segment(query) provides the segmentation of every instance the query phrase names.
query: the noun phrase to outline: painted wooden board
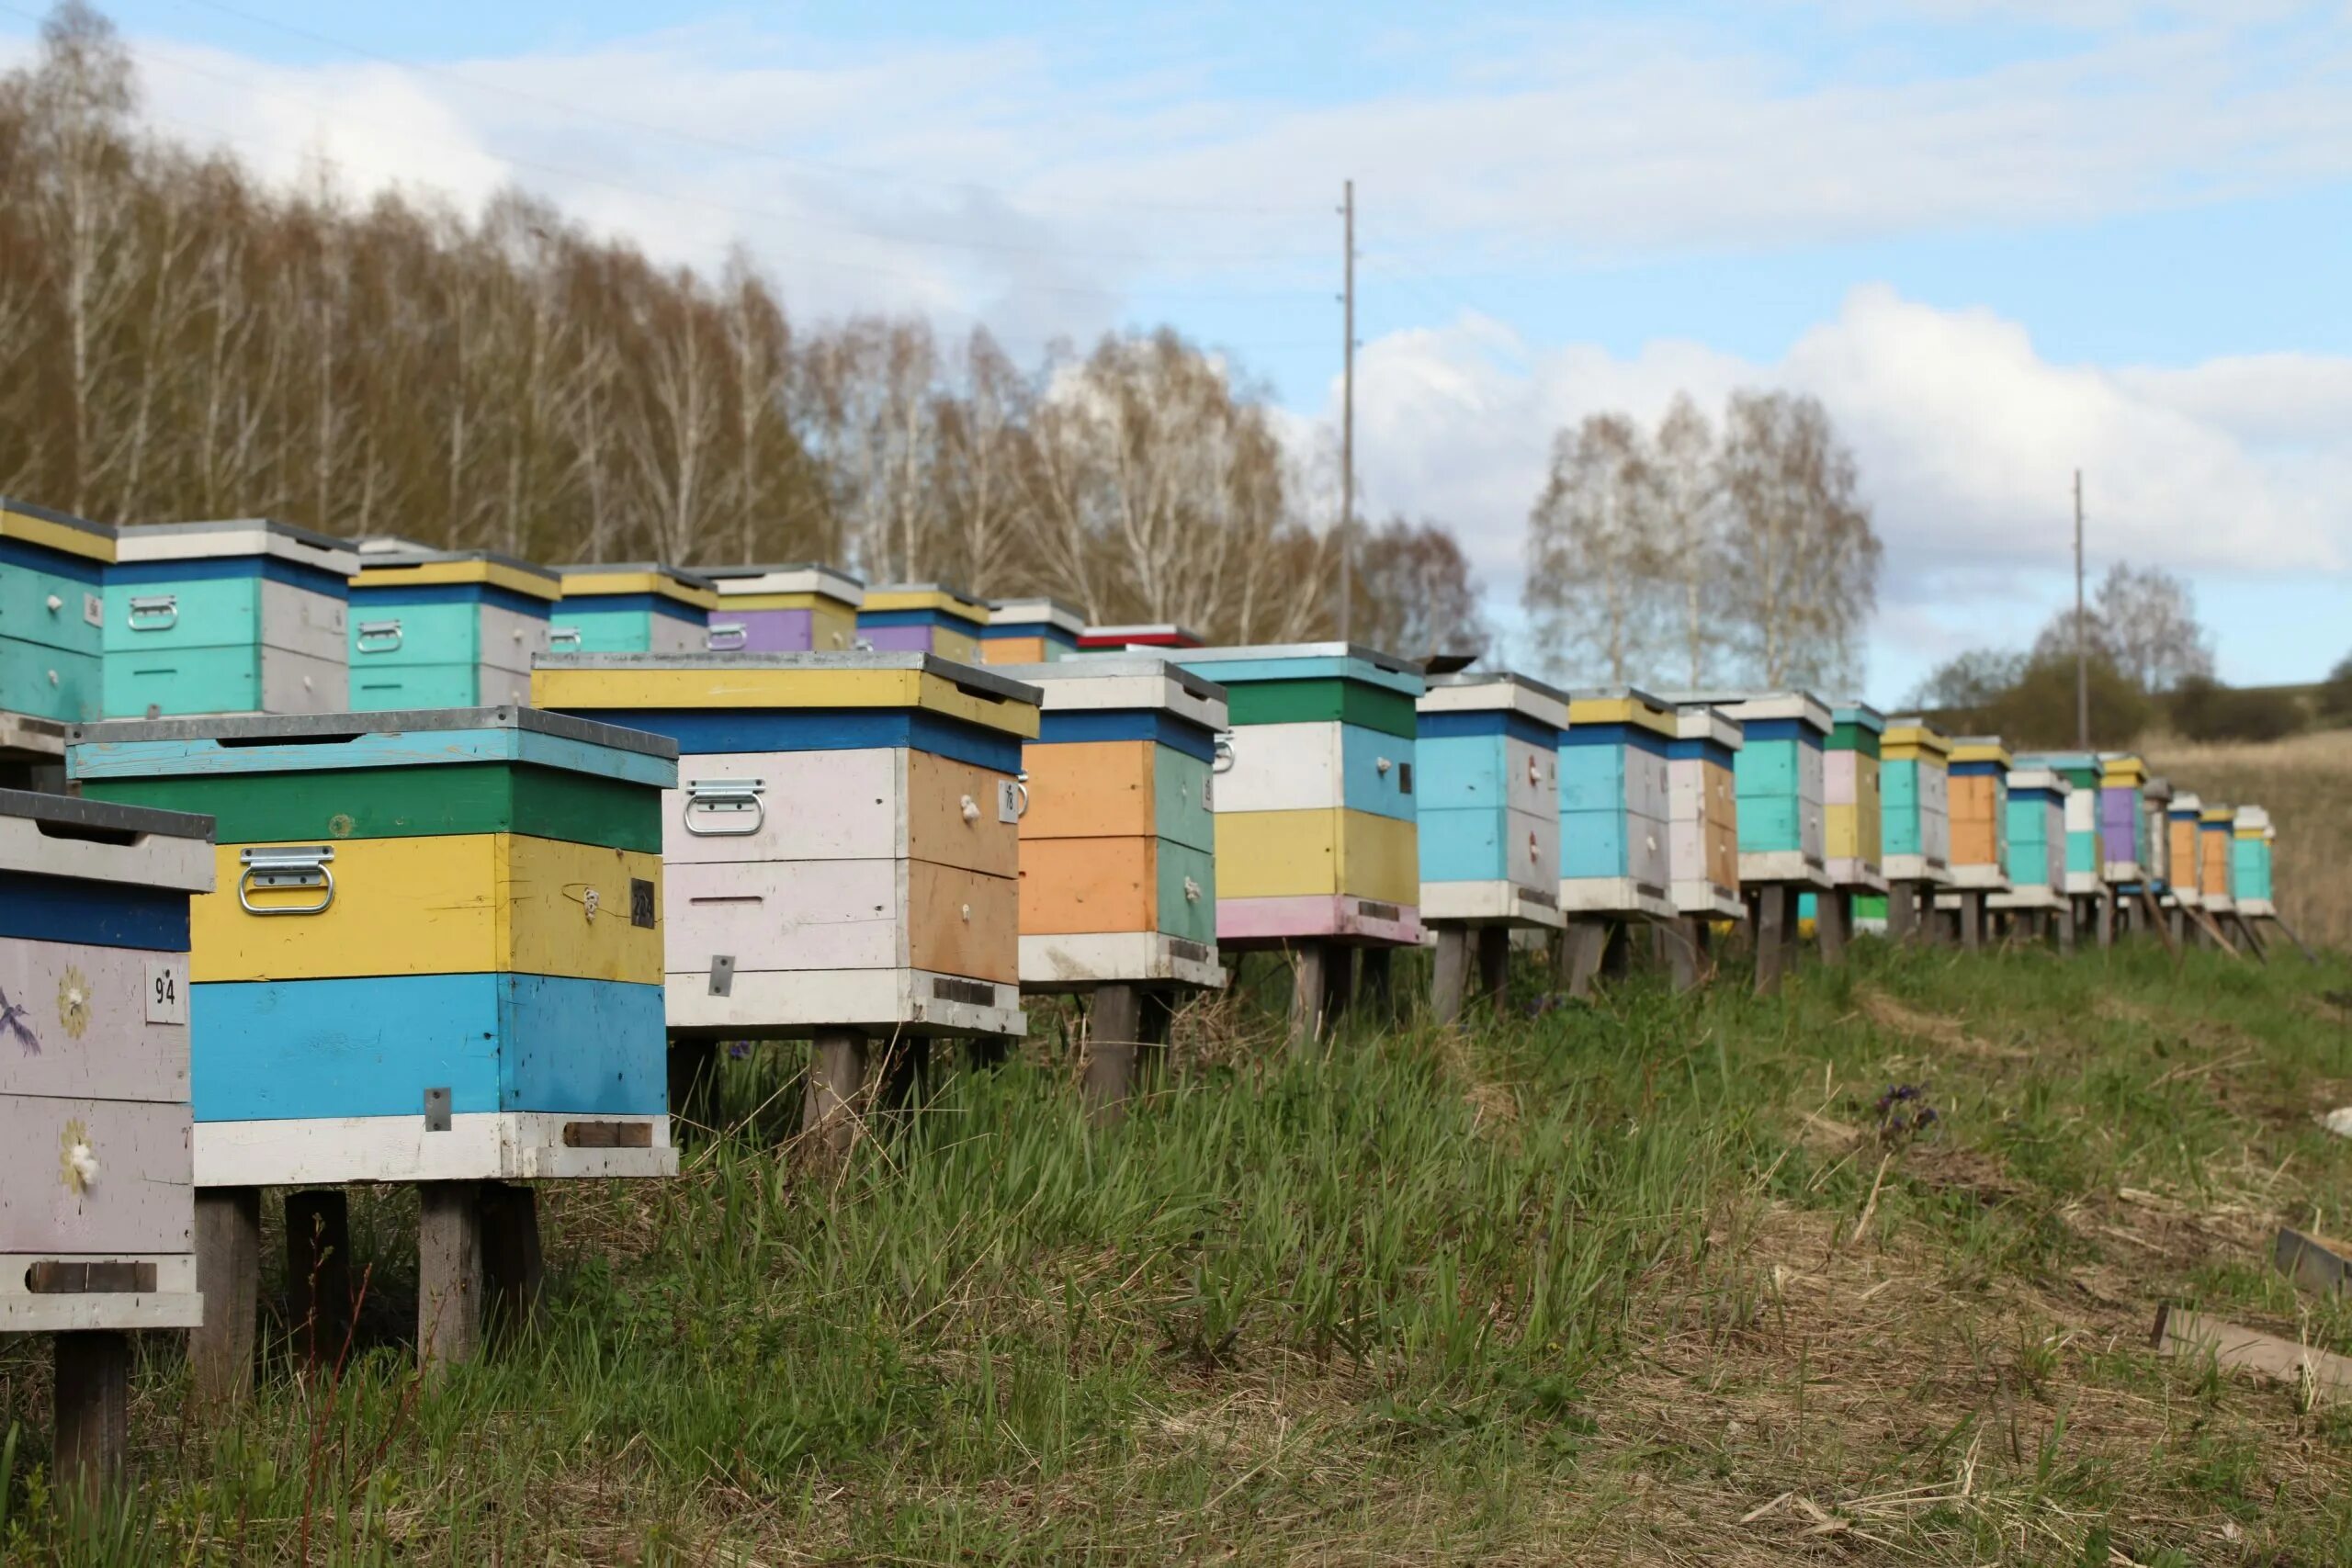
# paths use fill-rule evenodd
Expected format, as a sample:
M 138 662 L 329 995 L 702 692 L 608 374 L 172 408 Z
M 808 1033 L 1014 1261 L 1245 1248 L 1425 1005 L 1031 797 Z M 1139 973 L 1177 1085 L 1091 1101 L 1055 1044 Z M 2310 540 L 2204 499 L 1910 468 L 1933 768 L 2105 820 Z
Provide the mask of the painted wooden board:
M 104 660 L 103 714 L 110 718 L 222 714 L 309 714 L 345 711 L 349 702 L 348 672 L 341 659 L 322 659 L 266 647 L 238 646 L 109 653 Z
M 992 672 L 944 661 L 932 654 L 742 655 L 722 660 L 710 658 L 615 655 L 549 656 L 533 672 L 533 699 L 538 707 L 620 716 L 625 710 L 921 708 L 956 720 L 1030 739 L 1038 732 L 1036 689 L 1004 680 Z
M 117 531 L 110 526 L 0 496 L 0 539 L 103 564 L 117 559 Z
M 1024 748 L 1029 805 L 1020 822 L 1022 840 L 1151 835 L 1203 850 L 1214 850 L 1215 777 L 1210 763 L 1150 740 L 1034 744 Z
M 8 938 L 0 945 L 0 1058 L 6 1066 L 4 1096 L 187 1102 L 189 1087 L 187 953 Z
M 461 762 L 516 762 L 576 771 L 663 788 L 677 783 L 676 745 L 660 736 L 572 716 L 507 707 L 468 710 L 403 710 L 357 716 L 286 716 L 232 719 L 190 718 L 78 727 L 68 736 L 70 776 L 85 784 L 119 778 L 184 775 L 231 778 L 254 774 L 374 768 L 434 768 Z
M 980 645 L 981 661 L 988 666 L 1026 665 L 1046 662 L 1058 656 L 1059 644 L 1050 645 L 1040 636 L 1003 637 L 990 635 Z
M 1416 824 L 1422 882 L 1503 881 L 1553 897 L 1559 874 L 1559 818 L 1556 814 L 1507 810 L 1450 808 L 1423 812 Z
M 1320 939 L 1375 945 L 1418 945 L 1424 931 L 1417 907 L 1346 895 L 1329 896 L 1306 895 L 1261 897 L 1220 897 L 1217 909 L 1219 948 L 1246 950 L 1282 946 L 1299 940 Z
M 866 588 L 859 609 L 865 614 L 888 614 L 896 612 L 928 612 L 966 623 L 976 628 L 987 625 L 990 615 L 985 603 L 953 586 L 933 582 L 883 583 Z
M 1011 983 L 1017 980 L 1018 881 L 918 861 L 883 860 L 686 864 L 671 867 L 669 890 L 674 927 L 667 943 L 669 971 L 709 976 L 714 957 L 729 958 L 738 980 L 750 972 L 913 968 Z
M 1089 626 L 1080 637 L 1080 649 L 1110 651 L 1136 648 L 1177 650 L 1203 648 L 1204 640 L 1199 634 L 1170 623 Z
M 106 612 L 101 565 L 84 558 L 9 542 L 0 536 L 0 638 L 96 657 L 103 651 Z
M 447 1131 L 428 1131 L 423 1111 L 411 1115 L 199 1123 L 195 1134 L 198 1187 L 314 1186 L 435 1180 L 510 1180 L 664 1178 L 677 1173 L 677 1154 L 670 1140 L 668 1116 L 582 1118 L 566 1114 L 501 1112 L 452 1115 Z M 601 1133 L 616 1124 L 644 1127 L 645 1146 L 619 1147 L 566 1142 L 566 1129 L 585 1122 Z
M 181 811 L 157 811 L 73 797 L 0 789 L 0 872 L 124 885 L 141 890 L 205 891 L 212 885 L 211 823 L 202 817 Z
M 363 838 L 404 838 L 458 833 L 508 832 L 658 853 L 662 848 L 662 795 L 643 785 L 572 771 L 499 763 L 462 763 L 427 770 L 359 769 L 342 772 L 268 773 L 242 777 L 226 785 L 217 778 L 153 778 L 110 780 L 100 784 L 107 799 L 176 810 L 213 813 L 220 840 L 253 843 L 288 835 L 327 842 Z M 204 875 L 211 875 L 211 857 L 205 854 Z
M 55 1254 L 0 1254 L 0 1333 L 56 1333 L 96 1330 L 123 1331 L 194 1328 L 202 1323 L 202 1297 L 197 1292 L 195 1261 L 191 1253 L 85 1255 L 63 1260 Z M 155 1271 L 153 1291 L 75 1293 L 36 1292 L 29 1289 L 27 1276 L 33 1263 L 53 1260 L 96 1263 L 125 1263 Z
M 664 1020 L 662 986 L 489 973 L 198 985 L 193 998 L 195 1115 L 203 1122 L 403 1114 L 422 1109 L 426 1089 L 446 1088 L 458 1112 L 514 1111 L 656 1116 L 665 1109 Z
M 979 664 L 978 637 L 972 632 L 944 625 L 899 625 L 872 624 L 862 612 L 858 621 L 857 635 L 859 646 L 878 652 L 905 652 L 926 653 L 952 661 Z
M 221 845 L 216 852 L 217 889 L 192 900 L 193 975 L 198 983 L 503 971 L 657 984 L 662 971 L 659 856 L 511 834 L 472 834 L 409 839 L 355 840 L 334 845 L 334 897 L 317 914 L 265 915 L 246 912 L 239 901 L 242 849 L 307 847 Z M 255 908 L 300 909 L 320 902 L 318 887 L 288 887 L 252 893 Z
M 708 650 L 740 652 L 851 652 L 858 648 L 854 611 L 845 606 L 796 605 L 790 601 L 800 596 L 778 596 L 775 603 L 728 597 L 713 614 L 706 646 Z
M 104 710 L 104 660 L 100 658 L 0 636 L 0 709 L 49 720 L 76 723 L 99 716 Z
M 1499 731 L 1484 734 L 1422 735 L 1415 740 L 1416 800 L 1422 814 L 1440 809 L 1507 809 L 1555 815 L 1558 802 L 1558 770 L 1555 742 L 1541 742 Z
M 2166 822 L 2167 857 L 2171 867 L 2170 890 L 2174 899 L 2183 907 L 2194 908 L 2202 907 L 2199 838 L 2201 802 L 2196 795 L 2185 791 L 2175 795 L 2168 810 Z
M 1023 935 L 1020 942 L 1020 965 L 1023 991 L 1046 993 L 1085 989 L 1102 984 L 1163 984 L 1222 989 L 1227 980 L 1214 942 L 1194 942 L 1159 932 L 1124 932 Z
M 1272 897 L 1350 895 L 1371 900 L 1409 905 L 1416 901 L 1419 878 L 1417 839 L 1412 822 L 1363 812 L 1328 809 L 1265 812 L 1220 811 L 1216 819 L 1218 880 L 1221 901 Z
M 1024 844 L 1020 888 L 1020 929 L 1023 935 L 1133 931 L 1162 932 L 1202 943 L 1214 943 L 1216 888 L 1212 853 L 1149 837 L 1036 840 Z
M 1630 878 L 1635 884 L 1657 889 L 1661 898 L 1672 876 L 1668 818 L 1613 810 L 1563 811 L 1560 816 L 1560 863 L 1563 884 Z
M 673 863 L 914 857 L 1010 878 L 1018 871 L 1018 795 L 1007 775 L 951 758 L 893 748 L 867 748 L 843 751 L 697 754 L 690 759 L 678 789 L 664 793 L 664 851 Z M 749 798 L 741 787 L 756 784 L 759 794 Z
M 346 605 L 341 592 L 323 592 L 264 576 L 257 559 L 251 573 L 160 582 L 109 581 L 105 590 L 104 651 L 145 654 L 205 648 L 268 646 L 338 663 L 345 658 Z
M 1329 642 L 1189 649 L 1177 655 L 1179 663 L 1232 690 L 1245 684 L 1257 687 L 1337 679 L 1348 684 L 1385 690 L 1418 701 L 1427 685 L 1416 665 L 1383 652 L 1351 644 Z
M 2199 887 L 2203 908 L 2225 913 L 2234 908 L 2233 866 L 2232 861 L 2234 813 L 2229 807 L 2206 807 L 2200 814 L 2199 841 Z
M 562 602 L 590 608 L 597 599 L 657 599 L 673 605 L 699 623 L 718 604 L 716 582 L 707 576 L 660 563 L 571 564 L 559 570 Z
M 189 899 L 177 889 L 160 890 L 0 871 L 0 938 L 179 952 L 187 952 L 190 937 Z
M 208 561 L 232 558 L 262 557 L 312 570 L 345 577 L 357 569 L 357 555 L 351 542 L 266 518 L 141 525 L 124 527 L 117 531 L 115 561 L 125 564 L 161 561 Z
M 1347 680 L 1240 682 L 1228 671 L 1208 667 L 1205 673 L 1227 682 L 1227 708 L 1231 725 L 1240 728 L 1295 723 L 1344 723 L 1407 739 L 1418 732 L 1414 701 L 1409 695 Z
M 855 610 L 865 598 L 864 581 L 829 566 L 810 563 L 776 564 L 698 566 L 693 569 L 696 575 L 712 582 L 723 602 L 742 604 L 749 607 L 806 608 L 814 604 Z
M 576 604 L 568 600 L 559 607 L 548 626 L 548 652 L 628 652 L 688 653 L 708 650 L 708 626 L 707 621 L 649 608 L 603 608 L 599 600 L 590 598 Z
M 1189 726 L 1211 731 L 1226 729 L 1230 721 L 1224 687 L 1188 670 L 1165 654 L 1148 651 L 1125 654 L 1100 653 L 1026 667 L 1011 665 L 997 670 L 1007 678 L 1037 687 L 1046 722 L 1040 738 L 1052 739 L 1051 724 L 1074 715 L 1125 713 L 1138 718 L 1153 718 L 1162 731 Z
M 1565 915 L 1597 914 L 1671 918 L 1679 912 L 1669 883 L 1621 875 L 1563 877 L 1559 889 L 1559 904 Z M 1666 834 L 1662 829 L 1658 836 L 1663 843 Z
M 191 1247 L 189 1111 L 185 1102 L 10 1096 L 0 1097 L 0 1253 L 74 1254 L 185 1252 Z
M 1322 722 L 1253 725 L 1235 739 L 1235 764 L 1218 781 L 1216 806 L 1221 813 L 1287 812 L 1340 807 L 1410 822 L 1416 814 L 1414 739 L 1351 724 Z
M 545 568 L 490 552 L 434 552 L 419 556 L 371 554 L 366 558 L 348 584 L 355 591 L 392 590 L 455 586 L 482 586 L 551 604 L 561 597 L 561 577 Z
M 712 992 L 707 969 L 671 974 L 666 992 L 673 1035 L 728 1039 L 796 1037 L 828 1029 L 851 1028 L 882 1034 L 1020 1036 L 1027 1030 L 1017 986 L 963 976 L 936 975 L 906 969 L 738 972 L 725 995 Z
M 1425 879 L 1421 885 L 1419 912 L 1425 928 L 1451 924 L 1519 926 L 1555 930 L 1565 922 L 1554 891 L 1492 880 L 1435 882 Z

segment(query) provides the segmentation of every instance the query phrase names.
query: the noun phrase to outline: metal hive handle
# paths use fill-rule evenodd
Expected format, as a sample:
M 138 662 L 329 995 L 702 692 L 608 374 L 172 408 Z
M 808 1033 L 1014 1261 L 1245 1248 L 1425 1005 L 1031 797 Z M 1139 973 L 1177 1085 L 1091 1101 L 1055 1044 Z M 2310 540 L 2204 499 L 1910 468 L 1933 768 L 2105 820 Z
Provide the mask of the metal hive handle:
M 752 836 L 760 832 L 764 824 L 763 779 L 698 779 L 687 783 L 683 822 L 688 833 L 695 836 Z M 698 825 L 697 811 L 704 814 L 700 820 L 713 822 L 711 826 Z
M 331 865 L 335 852 L 331 845 L 289 847 L 249 847 L 241 851 L 242 870 L 237 886 L 238 901 L 246 913 L 260 916 L 310 916 L 323 913 L 334 901 L 337 887 Z M 316 903 L 305 905 L 257 906 L 252 900 L 252 892 L 288 888 L 318 889 L 321 895 Z

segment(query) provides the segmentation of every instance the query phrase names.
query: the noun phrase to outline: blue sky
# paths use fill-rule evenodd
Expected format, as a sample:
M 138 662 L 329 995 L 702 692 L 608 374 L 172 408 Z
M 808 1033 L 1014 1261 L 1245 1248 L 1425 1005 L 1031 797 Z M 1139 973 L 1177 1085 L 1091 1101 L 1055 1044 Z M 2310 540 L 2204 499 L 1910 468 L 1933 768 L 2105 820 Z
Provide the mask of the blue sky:
M 160 130 L 221 142 L 284 178 L 325 161 L 349 184 L 436 189 L 462 206 L 513 180 L 676 260 L 708 265 L 742 241 L 807 312 L 923 309 L 951 333 L 986 319 L 1024 356 L 1053 336 L 1165 320 L 1234 354 L 1311 433 L 1334 406 L 1338 182 L 1353 175 L 1361 199 L 1360 450 L 1366 507 L 1441 516 L 1464 534 L 1508 623 L 1522 522 L 1553 428 L 1600 407 L 1654 416 L 1678 388 L 1713 406 L 1734 386 L 1792 385 L 1821 395 L 1855 446 L 1890 551 L 1868 687 L 1893 703 L 1935 659 L 1974 641 L 2026 636 L 2064 593 L 2070 471 L 2087 469 L 2093 558 L 2156 561 L 2189 577 L 2218 635 L 2224 675 L 2245 682 L 2311 679 L 2352 648 L 2352 48 L 2346 7 L 2269 0 L 1826 0 L 1679 6 L 746 6 L 250 0 L 137 0 L 107 6 L 136 46 Z M 23 0 L 10 0 L 0 36 L 28 34 Z

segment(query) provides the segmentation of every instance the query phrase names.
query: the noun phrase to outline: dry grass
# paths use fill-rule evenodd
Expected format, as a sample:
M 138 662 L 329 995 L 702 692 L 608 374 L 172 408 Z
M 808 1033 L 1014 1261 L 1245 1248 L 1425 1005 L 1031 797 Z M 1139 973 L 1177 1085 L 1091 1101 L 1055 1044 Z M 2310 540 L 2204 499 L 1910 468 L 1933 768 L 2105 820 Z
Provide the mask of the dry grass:
M 2352 730 L 2339 729 L 2302 735 L 2274 743 L 2199 745 L 2161 737 L 2144 740 L 2141 748 L 2153 771 L 2211 804 L 2259 804 L 2268 810 L 2278 833 L 2274 877 L 2281 914 L 2301 936 L 2315 945 L 2352 951 Z

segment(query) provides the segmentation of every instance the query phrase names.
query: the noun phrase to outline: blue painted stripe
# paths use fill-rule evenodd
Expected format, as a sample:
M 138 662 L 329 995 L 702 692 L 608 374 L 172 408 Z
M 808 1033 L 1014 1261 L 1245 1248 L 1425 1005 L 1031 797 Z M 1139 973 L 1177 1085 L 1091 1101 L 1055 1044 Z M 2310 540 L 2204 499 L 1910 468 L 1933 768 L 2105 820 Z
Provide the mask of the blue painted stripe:
M 1556 745 L 1563 731 L 1516 710 L 1492 710 L 1433 712 L 1423 710 L 1417 714 L 1417 733 L 1421 739 L 1502 734 L 1548 750 Z
M 274 556 L 243 555 L 187 559 L 122 562 L 105 568 L 106 581 L 111 585 L 144 586 L 255 577 L 344 600 L 351 593 L 345 576 Z
M 940 609 L 921 608 L 858 612 L 856 624 L 861 627 L 903 626 L 940 626 L 974 634 L 985 633 L 986 625 Z
M 1994 761 L 1972 761 L 1950 763 L 1949 770 L 1950 775 L 1962 777 L 1973 776 L 2004 775 L 2009 771 Z
M 1749 742 L 1781 739 L 1796 739 L 1820 749 L 1826 739 L 1824 732 L 1803 720 L 1792 718 L 1749 719 L 1744 723 L 1744 739 Z
M 559 618 L 568 614 L 581 615 L 602 613 L 633 613 L 660 615 L 699 626 L 707 624 L 707 612 L 657 593 L 632 592 L 616 594 L 584 594 L 559 600 L 552 607 L 552 614 Z
M 1716 762 L 1727 768 L 1736 767 L 1737 755 L 1731 748 L 1711 738 L 1701 737 L 1686 738 L 1678 737 L 1668 744 L 1668 755 L 1674 760 L 1700 760 Z
M 427 1089 L 447 1088 L 456 1113 L 511 1111 L 623 1115 L 661 1114 L 666 1102 L 664 990 L 659 986 L 500 973 L 198 985 L 190 987 L 192 1085 L 195 1119 L 208 1122 L 418 1114 Z
M 0 536 L 0 565 L 36 570 L 89 584 L 100 584 L 107 569 L 100 562 L 67 552 L 51 549 L 17 538 Z
M 897 708 L 877 710 L 831 709 L 780 710 L 568 710 L 583 716 L 672 738 L 683 755 L 769 751 L 786 752 L 909 747 L 1010 774 L 1020 772 L 1021 739 L 1000 731 L 963 723 L 930 711 Z
M 1000 623 L 992 621 L 980 629 L 982 640 L 999 640 L 1036 637 L 1075 651 L 1079 646 L 1076 637 L 1060 626 L 1046 622 L 1011 622 Z
M 1610 747 L 1634 750 L 1663 757 L 1670 755 L 1668 738 L 1642 726 L 1613 723 L 1579 724 L 1559 735 L 1559 749 L 1566 750 L 1585 747 Z
M 1152 740 L 1203 761 L 1214 761 L 1214 731 L 1176 715 L 1158 710 L 1095 710 L 1086 711 L 1044 712 L 1040 717 L 1040 736 L 1031 745 L 1125 740 Z
M 363 733 L 349 740 L 224 746 L 209 739 L 74 744 L 66 748 L 67 773 L 71 779 L 199 776 L 511 761 L 581 772 L 662 788 L 676 785 L 676 763 L 667 759 L 526 729 L 500 728 L 476 730 Z
M 540 619 L 548 618 L 554 604 L 547 599 L 523 594 L 492 583 L 395 584 L 363 584 L 348 589 L 354 612 L 377 613 L 386 609 L 450 604 L 493 606 Z
M 183 891 L 0 871 L 0 938 L 187 953 L 190 945 L 189 895 Z

